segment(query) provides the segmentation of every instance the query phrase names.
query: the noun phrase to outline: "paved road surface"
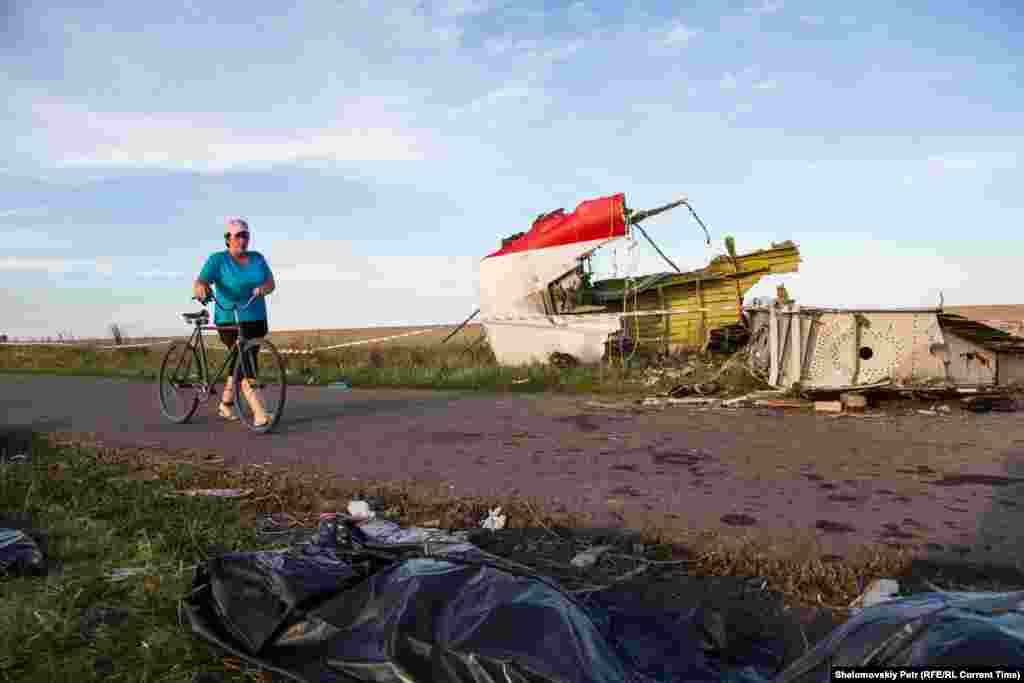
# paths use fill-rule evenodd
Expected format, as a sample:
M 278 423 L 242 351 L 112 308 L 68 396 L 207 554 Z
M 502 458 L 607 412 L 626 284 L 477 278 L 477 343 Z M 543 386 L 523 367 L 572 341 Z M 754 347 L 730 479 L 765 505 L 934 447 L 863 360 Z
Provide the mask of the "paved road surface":
M 215 417 L 210 403 L 187 425 L 169 424 L 158 411 L 153 384 L 113 379 L 0 375 L 0 414 L 9 425 L 30 425 L 40 431 L 92 432 L 111 445 L 218 450 L 229 462 L 314 463 L 359 478 L 443 480 L 457 493 L 481 495 L 523 494 L 543 499 L 551 506 L 589 514 L 595 524 L 640 526 L 646 518 L 681 527 L 774 535 L 814 534 L 825 552 L 844 554 L 855 544 L 889 542 L 928 548 L 935 556 L 978 560 L 1016 561 L 1024 547 L 1024 419 L 1016 414 L 976 415 L 957 411 L 948 416 L 896 415 L 878 419 L 776 413 L 762 410 L 706 411 L 680 407 L 640 413 L 587 406 L 588 397 L 502 396 L 391 389 L 339 390 L 322 387 L 290 387 L 286 416 L 275 434 L 257 436 Z

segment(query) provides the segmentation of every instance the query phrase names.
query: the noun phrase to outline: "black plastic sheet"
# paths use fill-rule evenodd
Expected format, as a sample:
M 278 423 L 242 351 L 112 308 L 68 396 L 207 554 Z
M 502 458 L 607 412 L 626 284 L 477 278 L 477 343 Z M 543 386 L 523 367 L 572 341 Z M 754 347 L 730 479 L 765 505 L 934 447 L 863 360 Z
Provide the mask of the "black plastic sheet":
M 0 528 L 0 576 L 38 576 L 46 573 L 46 565 L 45 556 L 35 539 L 23 530 L 7 528 Z
M 842 625 L 778 677 L 778 683 L 824 683 L 831 680 L 830 667 L 851 666 L 1003 667 L 1020 670 L 1024 667 L 1024 592 L 1002 593 L 932 592 L 908 597 L 879 604 L 861 612 Z
M 193 591 L 181 606 L 195 633 L 220 649 L 297 681 L 372 681 L 376 683 L 675 683 L 685 681 L 768 681 L 779 671 L 783 644 L 767 640 L 750 648 L 744 659 L 726 664 L 702 627 L 705 616 L 700 609 L 658 610 L 640 606 L 612 593 L 591 593 L 585 602 L 562 590 L 555 582 L 488 555 L 459 536 L 421 529 L 407 529 L 381 519 L 343 529 L 341 546 L 329 526 L 307 544 L 283 553 L 241 553 L 214 558 L 197 569 Z M 365 557 L 376 558 L 377 566 L 367 571 Z

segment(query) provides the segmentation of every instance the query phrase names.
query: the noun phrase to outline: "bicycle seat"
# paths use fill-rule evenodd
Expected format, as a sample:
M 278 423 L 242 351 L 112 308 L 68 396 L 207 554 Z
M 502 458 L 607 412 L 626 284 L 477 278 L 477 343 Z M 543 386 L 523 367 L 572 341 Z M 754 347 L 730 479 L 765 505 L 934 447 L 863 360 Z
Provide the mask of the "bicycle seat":
M 203 319 L 208 319 L 208 312 L 205 310 L 199 312 L 193 313 L 183 313 L 182 316 L 186 322 L 192 322 Z

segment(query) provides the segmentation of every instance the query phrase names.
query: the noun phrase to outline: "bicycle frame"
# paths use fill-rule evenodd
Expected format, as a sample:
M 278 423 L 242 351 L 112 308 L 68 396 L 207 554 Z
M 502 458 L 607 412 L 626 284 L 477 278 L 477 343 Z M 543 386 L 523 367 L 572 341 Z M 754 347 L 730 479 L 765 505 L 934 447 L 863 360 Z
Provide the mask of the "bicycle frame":
M 204 325 L 199 319 L 195 323 L 195 328 L 186 345 L 187 348 L 198 349 L 201 363 L 200 373 L 203 392 L 211 396 L 214 392 L 214 385 L 221 380 L 224 372 L 234 359 L 239 358 L 243 366 L 243 371 L 249 370 L 247 358 L 239 352 L 243 344 L 249 339 L 245 336 L 240 324 L 237 305 L 232 309 L 235 319 L 235 325 Z M 218 331 L 221 330 L 235 330 L 239 333 L 235 344 L 228 350 L 228 354 L 224 362 L 211 381 L 209 370 L 210 366 L 208 353 L 202 335 L 202 331 Z M 175 377 L 181 368 L 181 364 L 189 355 L 184 353 L 174 373 Z

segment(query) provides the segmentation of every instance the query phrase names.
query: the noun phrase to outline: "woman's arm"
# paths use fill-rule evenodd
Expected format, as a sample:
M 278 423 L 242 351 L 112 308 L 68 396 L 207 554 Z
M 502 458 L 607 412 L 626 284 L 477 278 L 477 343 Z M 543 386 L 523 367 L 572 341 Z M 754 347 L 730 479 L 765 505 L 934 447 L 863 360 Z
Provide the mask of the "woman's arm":
M 255 294 L 264 296 L 269 294 L 277 288 L 272 273 L 269 278 L 261 285 L 254 290 Z

